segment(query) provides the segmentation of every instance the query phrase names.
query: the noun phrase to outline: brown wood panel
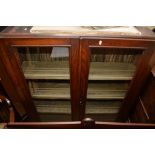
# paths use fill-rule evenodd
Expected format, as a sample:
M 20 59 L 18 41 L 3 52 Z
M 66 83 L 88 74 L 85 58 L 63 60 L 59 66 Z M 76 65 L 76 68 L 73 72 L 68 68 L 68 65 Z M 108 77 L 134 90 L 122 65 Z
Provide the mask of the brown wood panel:
M 2 84 L 1 77 L 0 79 L 0 94 L 6 95 L 5 94 L 5 92 L 3 87 Z
M 1 121 L 0 122 L 5 122 L 3 121 L 9 122 L 9 113 L 7 112 L 9 112 L 7 107 L 2 105 L 2 108 L 0 108 L 0 119 Z M 6 93 L 6 92 L 3 87 L 1 82 L 1 78 L 0 81 L 0 96 L 4 96 L 11 101 Z M 19 120 L 20 121 L 21 120 L 25 120 L 23 119 L 22 119 L 13 105 L 12 106 L 12 107 L 14 110 L 15 119 L 18 121 Z
M 1 97 L 6 95 L 6 94 L 2 86 L 1 81 L 1 77 L 0 79 L 0 122 L 9 122 L 9 112 L 5 105 L 6 104 L 2 104 L 3 102 Z
M 95 122 L 95 128 L 100 129 L 155 129 L 155 124 L 151 124 L 139 123 L 123 123 L 109 122 Z
M 136 123 L 149 123 L 150 122 L 148 113 L 147 112 L 144 105 L 143 104 L 142 100 L 139 98 L 139 100 L 136 106 L 131 115 L 130 120 L 131 122 Z
M 155 67 L 154 65 L 151 71 L 152 76 L 155 78 Z
M 21 39 L 17 38 L 15 39 L 7 38 L 9 39 L 5 39 L 3 40 L 7 40 L 8 44 L 10 44 L 12 46 L 25 46 L 23 47 L 27 46 L 31 47 L 32 46 L 47 46 L 45 47 L 50 46 L 64 46 L 62 47 L 67 46 L 67 47 L 71 46 L 71 39 L 69 38 L 49 38 L 51 39 L 47 38 L 34 38 L 36 39 L 32 38 L 19 38 Z
M 80 60 L 79 45 L 80 47 L 79 43 L 79 39 L 72 39 L 71 41 L 71 45 L 72 45 L 70 49 L 71 50 L 70 53 L 70 79 L 71 85 L 70 83 L 71 95 L 71 104 L 72 116 L 72 120 L 74 120 L 75 121 L 80 119 L 79 112 L 80 93 L 79 94 L 80 90 Z
M 149 76 L 151 69 L 155 62 L 155 53 L 153 49 L 151 48 L 144 52 L 143 56 L 142 54 L 142 59 L 141 59 L 136 72 L 131 83 L 128 91 L 119 112 L 117 121 L 126 121 L 128 118 L 128 116 L 133 109 L 135 108 L 136 102 L 141 92 L 142 91 L 146 81 Z
M 94 47 L 103 48 L 101 47 L 117 48 L 130 48 L 141 49 L 145 49 L 149 47 L 147 46 L 151 46 L 154 42 L 154 40 L 137 39 L 121 38 L 104 38 L 100 37 L 96 38 L 88 39 L 81 37 L 82 40 L 87 40 L 89 45 L 89 47 L 93 48 Z
M 2 105 L 1 101 L 0 100 L 0 123 L 5 122 L 9 122 L 9 111 L 7 107 L 8 106 Z M 1 95 L 1 94 L 0 93 L 0 95 Z
M 95 121 L 89 118 L 87 118 L 81 121 L 67 122 L 36 122 L 32 123 L 26 122 L 19 122 L 3 124 L 4 126 L 4 128 L 13 129 L 81 129 L 79 128 L 86 129 L 121 129 L 155 129 L 155 124 L 151 124 L 137 123 L 125 123 L 107 122 L 101 122 Z
M 10 100 L 7 99 L 4 95 L 0 93 L 0 122 L 14 122 L 15 118 L 14 120 L 15 116 L 15 114 L 12 106 L 11 105 Z
M 77 121 L 73 122 L 75 121 L 71 122 L 36 122 L 32 123 L 28 122 L 23 122 L 17 123 L 19 122 L 11 123 L 6 124 L 5 128 L 16 129 L 77 129 L 81 128 L 81 122 L 75 122 Z
M 147 81 L 146 86 L 145 86 L 143 91 L 141 95 L 142 100 L 145 107 L 150 117 L 151 122 L 155 122 L 155 76 L 154 78 L 152 74 L 151 74 Z
M 90 59 L 90 51 L 88 45 L 88 41 L 86 40 L 80 40 L 80 59 L 81 57 L 80 65 L 81 63 L 80 70 L 80 74 L 81 72 L 80 77 L 80 119 L 83 119 L 85 115 L 86 99 L 87 94 L 88 80 L 89 71 Z
M 23 75 L 16 59 L 15 53 L 8 48 L 9 46 L 7 43 L 1 40 L 0 43 L 0 52 L 1 50 L 0 59 L 0 75 L 2 80 L 2 84 L 5 89 L 6 92 L 11 100 L 12 100 L 13 104 L 17 110 L 21 117 L 22 117 L 27 114 L 30 116 L 30 121 L 38 120 L 37 113 L 34 106 L 33 105 L 31 97 Z

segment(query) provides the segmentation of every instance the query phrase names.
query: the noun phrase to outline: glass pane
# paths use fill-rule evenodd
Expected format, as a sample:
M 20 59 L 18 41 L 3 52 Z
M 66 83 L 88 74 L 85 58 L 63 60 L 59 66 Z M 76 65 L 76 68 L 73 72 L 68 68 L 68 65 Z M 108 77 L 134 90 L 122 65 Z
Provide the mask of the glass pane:
M 88 81 L 87 100 L 86 107 L 86 116 L 89 117 L 96 119 L 94 120 L 110 121 L 114 121 L 116 118 L 119 111 L 119 109 L 127 91 L 129 87 L 130 82 L 132 79 L 135 71 L 140 59 L 140 55 L 141 55 L 143 51 L 142 50 L 134 49 L 129 49 L 97 48 L 91 48 L 91 54 L 90 65 Z
M 33 99 L 37 110 L 40 115 L 41 120 L 44 121 L 67 121 L 71 120 L 71 116 L 70 89 L 70 84 L 69 61 L 69 48 L 65 47 L 20 47 L 18 48 L 17 48 L 22 69 L 27 82 Z

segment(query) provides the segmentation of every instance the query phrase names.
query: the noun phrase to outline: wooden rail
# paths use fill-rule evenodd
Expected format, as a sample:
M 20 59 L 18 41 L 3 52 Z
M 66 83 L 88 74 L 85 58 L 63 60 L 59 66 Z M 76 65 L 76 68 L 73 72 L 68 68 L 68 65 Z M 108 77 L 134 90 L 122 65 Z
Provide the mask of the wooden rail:
M 65 122 L 21 122 L 7 123 L 5 126 L 5 128 L 14 129 L 155 129 L 155 124 L 150 124 L 132 123 L 126 123 L 108 122 L 99 122 L 92 120 L 94 119 L 89 118 L 85 118 L 85 119 L 81 121 Z

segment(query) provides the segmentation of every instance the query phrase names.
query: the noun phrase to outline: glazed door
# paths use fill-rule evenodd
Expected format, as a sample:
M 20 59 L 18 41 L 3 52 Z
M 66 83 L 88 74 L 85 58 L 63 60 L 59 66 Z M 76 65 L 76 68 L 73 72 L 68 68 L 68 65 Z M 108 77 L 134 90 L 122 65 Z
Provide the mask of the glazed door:
M 116 121 L 120 112 L 121 107 L 124 106 L 125 110 L 124 101 L 127 105 L 132 100 L 132 96 L 136 101 L 136 95 L 131 96 L 131 93 L 136 93 L 140 88 L 139 86 L 143 84 L 144 80 L 139 82 L 136 78 L 133 79 L 137 81 L 133 84 L 131 84 L 133 77 L 137 76 L 137 71 L 140 65 L 145 58 L 146 50 L 147 47 L 145 47 L 137 41 L 132 41 L 124 42 L 118 39 L 100 39 L 102 40 L 96 39 L 82 39 L 81 42 L 82 46 L 81 55 L 82 60 L 81 71 L 81 93 L 80 97 L 81 113 L 81 118 L 85 117 L 89 117 L 94 119 L 98 121 L 106 121 L 104 122 Z M 145 77 L 146 72 L 144 67 L 143 73 Z M 128 92 L 130 88 L 130 99 Z M 150 55 L 148 51 L 147 57 Z M 148 64 L 144 62 L 146 66 Z
M 11 40 L 9 44 L 11 44 L 10 50 L 12 51 L 12 55 L 16 58 L 19 68 L 22 73 L 23 82 L 26 86 L 25 90 L 20 90 L 24 93 L 30 94 L 28 98 L 27 97 L 27 102 L 31 100 L 31 104 L 33 104 L 40 118 L 40 121 L 67 121 L 78 120 L 79 118 L 78 108 L 79 98 L 78 94 L 79 80 L 78 72 L 79 68 L 79 60 L 78 49 L 79 44 L 77 39 L 19 39 L 14 39 L 16 40 Z M 26 107 L 29 105 L 25 105 Z

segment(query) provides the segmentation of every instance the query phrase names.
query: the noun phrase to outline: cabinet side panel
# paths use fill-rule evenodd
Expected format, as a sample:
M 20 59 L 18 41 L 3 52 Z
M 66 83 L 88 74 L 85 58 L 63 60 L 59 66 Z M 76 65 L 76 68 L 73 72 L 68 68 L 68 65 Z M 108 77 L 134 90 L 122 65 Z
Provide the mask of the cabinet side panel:
M 150 49 L 146 50 L 142 56 L 142 58 L 139 64 L 136 72 L 130 85 L 130 87 L 127 93 L 122 105 L 118 116 L 117 121 L 125 121 L 127 120 L 129 115 L 136 106 L 136 102 L 141 93 L 144 88 L 147 79 L 148 79 L 151 69 L 155 62 L 155 53 L 151 47 Z

